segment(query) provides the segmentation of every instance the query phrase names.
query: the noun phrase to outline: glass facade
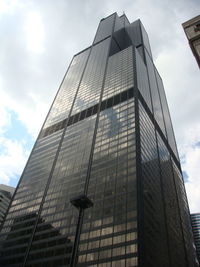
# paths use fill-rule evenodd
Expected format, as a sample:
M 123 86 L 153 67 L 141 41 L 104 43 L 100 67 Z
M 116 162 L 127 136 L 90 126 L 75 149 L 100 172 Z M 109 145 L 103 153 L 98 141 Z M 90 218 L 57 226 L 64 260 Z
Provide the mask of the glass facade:
M 140 130 L 141 148 L 141 162 L 142 164 L 141 169 L 142 187 L 143 209 L 144 222 L 143 229 L 144 250 L 148 252 L 144 260 L 144 266 L 169 266 L 169 260 L 167 242 L 166 229 L 164 208 L 163 201 L 162 187 L 160 174 L 159 161 L 156 138 L 155 132 L 155 128 L 152 122 L 147 113 L 143 107 L 141 103 L 139 103 Z M 152 258 L 154 259 L 153 264 L 152 263 Z
M 195 242 L 195 243 L 198 259 L 199 261 L 200 259 L 200 213 L 194 213 L 192 214 L 191 215 L 192 228 Z
M 28 161 L 14 195 L 0 234 L 0 266 L 28 266 L 32 267 L 47 266 L 74 266 L 71 261 L 75 258 L 76 266 L 111 267 L 115 266 L 180 267 L 197 266 L 187 202 L 174 135 L 162 81 L 153 63 L 147 34 L 139 19 L 130 24 L 125 14 L 120 17 L 115 13 L 101 20 L 93 43 L 90 47 L 74 56 L 51 107 Z M 70 200 L 80 196 L 86 196 L 93 202 L 93 207 L 83 210 L 72 205 Z
M 44 128 L 54 125 L 69 116 L 70 109 L 76 93 L 80 82 L 81 77 L 82 77 L 86 62 L 88 58 L 91 49 L 87 49 L 87 50 L 80 54 L 74 57 L 71 63 L 68 71 L 65 76 L 57 95 L 52 106 L 49 114 L 44 126 Z
M 137 202 L 135 148 L 135 126 L 134 103 L 132 99 L 105 110 L 100 114 L 91 170 L 91 174 L 88 189 L 88 196 L 95 204 L 93 209 L 86 210 L 84 218 L 82 231 L 80 239 L 80 248 L 78 262 L 78 266 L 86 266 L 90 265 L 99 266 L 114 266 L 125 266 L 126 262 L 130 266 L 137 266 Z
M 133 69 L 133 57 L 132 46 L 129 47 L 109 57 L 108 62 L 107 70 L 105 80 L 105 82 L 103 94 L 103 100 L 107 99 L 124 91 L 134 86 Z
M 107 38 L 107 39 L 97 44 L 92 47 L 90 56 L 84 73 L 81 82 L 75 102 L 73 107 L 72 114 L 75 114 L 96 104 L 99 102 L 100 93 L 101 93 L 105 70 L 108 55 L 108 51 L 110 43 L 110 38 Z

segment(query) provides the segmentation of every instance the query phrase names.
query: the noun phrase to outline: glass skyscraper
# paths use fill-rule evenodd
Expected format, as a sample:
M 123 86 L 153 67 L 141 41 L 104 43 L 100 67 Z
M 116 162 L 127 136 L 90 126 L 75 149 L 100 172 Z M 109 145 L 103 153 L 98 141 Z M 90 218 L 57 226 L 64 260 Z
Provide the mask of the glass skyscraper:
M 193 213 L 192 215 L 191 213 L 191 218 L 192 228 L 194 236 L 194 240 L 195 242 L 196 248 L 198 259 L 199 261 L 200 259 L 200 213 Z
M 130 23 L 125 15 L 119 16 L 115 13 L 101 20 L 92 45 L 74 56 L 59 89 L 35 144 L 16 190 L 1 232 L 0 262 L 1 266 L 54 266 L 69 266 L 75 246 L 79 244 L 75 258 L 76 266 L 111 267 L 117 266 L 166 267 L 188 267 L 198 266 L 193 241 L 189 212 L 174 135 L 162 81 L 153 61 L 147 34 L 140 20 Z M 85 209 L 78 225 L 79 212 L 70 202 L 78 196 L 88 197 L 93 203 L 93 207 Z

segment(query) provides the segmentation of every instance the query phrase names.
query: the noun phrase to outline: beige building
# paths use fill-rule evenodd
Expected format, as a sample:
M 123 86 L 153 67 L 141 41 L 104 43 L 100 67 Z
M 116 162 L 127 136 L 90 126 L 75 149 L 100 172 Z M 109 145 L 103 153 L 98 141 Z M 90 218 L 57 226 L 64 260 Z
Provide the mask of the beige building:
M 189 20 L 182 24 L 187 37 L 191 48 L 194 55 L 196 59 L 199 66 L 200 68 L 200 15 L 197 16 Z

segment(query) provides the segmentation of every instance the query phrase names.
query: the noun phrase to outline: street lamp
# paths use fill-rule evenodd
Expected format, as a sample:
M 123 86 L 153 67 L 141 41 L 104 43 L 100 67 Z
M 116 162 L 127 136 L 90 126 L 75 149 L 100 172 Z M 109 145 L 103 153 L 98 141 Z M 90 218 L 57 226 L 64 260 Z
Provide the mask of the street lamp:
M 84 211 L 84 210 L 93 206 L 93 202 L 85 195 L 83 194 L 70 199 L 71 204 L 76 207 L 79 211 L 79 215 L 78 220 L 75 237 L 73 249 L 70 263 L 70 267 L 74 267 L 76 266 L 77 254 L 79 244 L 81 229 L 83 219 Z

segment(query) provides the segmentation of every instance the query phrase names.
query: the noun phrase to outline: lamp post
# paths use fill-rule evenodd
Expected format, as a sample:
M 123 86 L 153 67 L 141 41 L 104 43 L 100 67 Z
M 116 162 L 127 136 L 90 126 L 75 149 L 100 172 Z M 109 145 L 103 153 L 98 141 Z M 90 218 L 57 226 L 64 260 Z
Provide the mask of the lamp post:
M 80 195 L 71 199 L 70 200 L 71 204 L 76 207 L 79 211 L 79 215 L 78 220 L 75 237 L 73 249 L 70 263 L 70 267 L 75 267 L 76 265 L 77 257 L 77 253 L 79 244 L 81 229 L 84 214 L 84 210 L 93 206 L 93 202 L 85 195 L 84 194 Z

